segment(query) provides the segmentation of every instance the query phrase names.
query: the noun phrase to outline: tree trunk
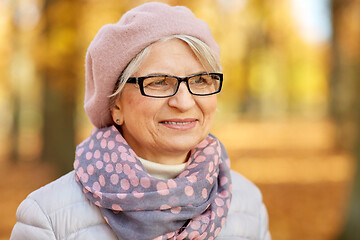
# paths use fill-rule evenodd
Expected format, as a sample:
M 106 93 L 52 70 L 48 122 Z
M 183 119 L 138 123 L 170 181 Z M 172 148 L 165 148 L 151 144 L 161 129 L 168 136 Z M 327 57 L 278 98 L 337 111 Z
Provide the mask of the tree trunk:
M 54 76 L 44 75 L 43 80 L 44 84 L 43 89 L 43 142 L 44 140 L 42 156 L 43 161 L 50 162 L 56 166 L 60 173 L 64 173 L 72 169 L 72 163 L 74 160 L 75 140 L 74 142 L 75 131 L 74 126 L 75 99 L 71 95 L 68 100 L 58 89 L 51 85 L 50 81 L 56 81 L 62 79 L 54 79 Z
M 53 163 L 59 170 L 61 174 L 72 169 L 72 164 L 74 160 L 75 140 L 74 141 L 75 129 L 74 123 L 76 106 L 77 66 L 78 55 L 79 49 L 76 43 L 77 37 L 77 22 L 79 18 L 80 5 L 78 0 L 74 1 L 66 0 L 46 0 L 44 7 L 44 27 L 43 32 L 44 46 L 39 47 L 40 55 L 41 73 L 43 85 L 43 127 L 42 131 L 43 139 L 43 146 L 42 157 L 43 161 Z
M 331 111 L 338 126 L 338 147 L 345 149 L 351 152 L 356 160 L 357 169 L 352 187 L 348 210 L 344 227 L 339 239 L 345 240 L 360 239 L 360 174 L 359 170 L 360 162 L 360 107 L 359 109 L 360 100 L 359 94 L 360 84 L 360 0 L 332 0 L 333 36 L 332 49 L 333 51 L 332 64 L 333 62 L 331 84 L 332 88 L 331 95 Z
M 11 101 L 13 105 L 12 110 L 12 114 L 11 135 L 10 142 L 11 140 L 10 149 L 10 161 L 13 163 L 18 163 L 20 159 L 19 139 L 20 131 L 20 109 L 21 107 L 18 86 L 17 84 L 19 80 L 14 71 L 10 71 L 11 87 Z M 20 46 L 19 41 L 20 43 L 20 31 L 18 27 L 15 23 L 13 18 L 12 25 L 12 42 L 11 40 L 13 52 L 12 54 L 12 58 L 10 62 L 10 68 L 17 68 L 17 55 L 19 51 Z M 18 7 L 18 2 L 13 0 L 12 5 L 13 16 L 15 15 Z

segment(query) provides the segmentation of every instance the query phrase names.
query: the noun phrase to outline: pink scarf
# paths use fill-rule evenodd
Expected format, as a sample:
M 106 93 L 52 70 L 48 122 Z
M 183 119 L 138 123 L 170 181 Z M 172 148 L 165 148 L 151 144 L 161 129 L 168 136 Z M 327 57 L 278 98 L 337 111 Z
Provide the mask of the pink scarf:
M 231 198 L 231 181 L 228 157 L 222 144 L 211 134 L 193 149 L 185 169 L 179 176 L 173 179 L 163 180 L 150 176 L 144 168 L 136 155 L 119 132 L 115 126 L 103 129 L 95 129 L 90 136 L 77 147 L 74 165 L 77 180 L 81 186 L 87 198 L 94 204 L 99 207 L 105 220 L 116 234 L 119 239 L 213 239 L 217 236 L 225 222 Z

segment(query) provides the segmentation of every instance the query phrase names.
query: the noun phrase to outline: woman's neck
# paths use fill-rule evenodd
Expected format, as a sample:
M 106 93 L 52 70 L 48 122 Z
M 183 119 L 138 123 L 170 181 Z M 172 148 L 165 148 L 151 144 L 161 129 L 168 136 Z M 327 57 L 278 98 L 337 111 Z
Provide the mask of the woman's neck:
M 139 154 L 139 157 L 147 160 L 152 162 L 167 165 L 178 165 L 187 162 L 188 158 L 189 158 L 190 152 L 189 153 L 181 155 L 170 155 L 172 154 L 166 155 L 152 155 L 140 156 Z

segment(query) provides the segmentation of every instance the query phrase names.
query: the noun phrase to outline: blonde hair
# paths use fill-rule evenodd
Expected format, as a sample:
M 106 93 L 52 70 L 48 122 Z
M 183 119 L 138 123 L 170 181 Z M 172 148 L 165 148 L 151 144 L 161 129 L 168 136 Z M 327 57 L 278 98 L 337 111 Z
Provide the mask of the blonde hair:
M 220 72 L 222 71 L 219 58 L 211 48 L 206 44 L 200 40 L 194 37 L 186 35 L 172 35 L 160 39 L 158 42 L 164 42 L 173 39 L 179 39 L 187 43 L 193 52 L 207 72 Z M 116 101 L 127 81 L 138 69 L 143 61 L 148 55 L 151 49 L 152 44 L 151 44 L 138 53 L 129 63 L 120 75 L 116 85 L 113 92 L 110 96 L 110 111 L 114 108 Z

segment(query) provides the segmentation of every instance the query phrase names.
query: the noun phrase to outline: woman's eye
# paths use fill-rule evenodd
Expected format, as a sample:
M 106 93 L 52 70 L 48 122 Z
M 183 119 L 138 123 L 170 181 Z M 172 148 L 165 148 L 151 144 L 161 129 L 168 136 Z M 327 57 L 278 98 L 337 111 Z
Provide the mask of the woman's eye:
M 154 79 L 148 79 L 144 81 L 144 87 L 160 87 L 168 85 L 168 83 L 166 79 L 167 78 L 156 78 Z
M 194 84 L 203 85 L 207 84 L 211 84 L 212 81 L 210 81 L 212 80 L 204 77 L 199 77 L 195 79 L 193 79 L 195 80 L 191 82 Z
M 167 84 L 165 80 L 157 80 L 159 81 L 155 81 L 151 83 L 151 85 L 156 86 L 166 85 Z
M 205 83 L 206 81 L 204 78 L 200 77 L 196 79 L 192 82 L 198 84 Z

